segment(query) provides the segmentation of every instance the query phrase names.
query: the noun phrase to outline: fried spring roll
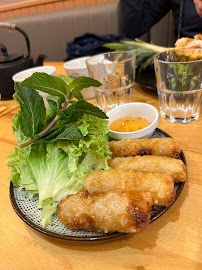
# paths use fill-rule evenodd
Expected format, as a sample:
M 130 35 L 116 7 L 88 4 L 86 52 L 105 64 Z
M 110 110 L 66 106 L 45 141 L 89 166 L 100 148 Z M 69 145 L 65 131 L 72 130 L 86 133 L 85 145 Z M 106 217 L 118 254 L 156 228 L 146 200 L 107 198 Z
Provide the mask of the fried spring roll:
M 181 151 L 181 147 L 171 138 L 153 138 L 149 139 L 147 138 L 143 138 L 145 139 L 140 139 L 121 141 L 111 141 L 109 144 L 110 147 L 112 152 L 115 157 L 123 157 L 141 155 L 149 155 L 166 156 L 176 158 L 178 157 Z
M 130 170 L 118 170 L 113 169 L 109 170 L 95 170 L 90 172 L 87 176 L 84 181 L 84 188 L 91 192 L 105 192 L 113 188 L 120 188 L 127 192 L 131 191 L 150 192 L 152 196 L 155 206 L 167 206 L 171 204 L 175 200 L 176 192 L 174 185 L 173 178 L 165 173 L 158 173 L 146 172 Z
M 125 192 L 120 189 L 113 189 L 106 192 L 98 193 L 98 192 L 90 194 L 88 191 L 83 189 L 78 192 L 78 193 L 68 196 L 62 200 L 58 207 L 59 213 L 59 221 L 66 225 L 69 229 L 84 229 L 88 231 L 111 232 L 120 232 L 133 233 L 147 228 L 151 214 L 152 202 L 153 202 L 150 193 L 131 192 Z
M 133 170 L 140 171 L 161 172 L 167 173 L 171 176 L 172 176 L 175 182 L 184 182 L 186 179 L 186 167 L 182 160 L 172 158 L 163 156 L 150 156 L 144 155 L 146 156 L 124 157 L 116 157 L 113 159 L 109 160 L 109 166 L 113 169 Z

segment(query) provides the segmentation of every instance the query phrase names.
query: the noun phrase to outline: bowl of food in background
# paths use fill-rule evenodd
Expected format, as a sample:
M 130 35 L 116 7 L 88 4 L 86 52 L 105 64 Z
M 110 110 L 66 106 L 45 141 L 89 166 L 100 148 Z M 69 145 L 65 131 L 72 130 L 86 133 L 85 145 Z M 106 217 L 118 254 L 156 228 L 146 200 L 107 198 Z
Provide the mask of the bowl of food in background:
M 128 140 L 140 138 L 146 138 L 151 136 L 154 132 L 158 124 L 159 119 L 159 115 L 157 109 L 151 105 L 146 103 L 136 102 L 132 102 L 134 103 L 130 103 L 118 106 L 107 112 L 107 116 L 109 117 L 109 136 L 117 140 Z

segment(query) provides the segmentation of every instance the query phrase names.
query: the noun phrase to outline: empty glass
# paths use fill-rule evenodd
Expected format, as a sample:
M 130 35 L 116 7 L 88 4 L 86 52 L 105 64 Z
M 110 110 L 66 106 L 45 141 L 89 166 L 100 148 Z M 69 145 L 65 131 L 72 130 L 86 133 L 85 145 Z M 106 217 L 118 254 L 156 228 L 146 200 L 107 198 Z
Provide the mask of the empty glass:
M 89 72 L 90 77 L 94 78 L 102 83 L 102 86 L 98 88 L 94 88 L 95 93 L 98 105 L 102 110 L 106 112 L 115 107 L 119 105 L 131 102 L 132 98 L 134 79 L 135 81 L 135 71 L 136 57 L 134 53 L 128 52 L 122 52 L 110 52 L 97 55 L 93 56 L 86 60 L 86 62 Z

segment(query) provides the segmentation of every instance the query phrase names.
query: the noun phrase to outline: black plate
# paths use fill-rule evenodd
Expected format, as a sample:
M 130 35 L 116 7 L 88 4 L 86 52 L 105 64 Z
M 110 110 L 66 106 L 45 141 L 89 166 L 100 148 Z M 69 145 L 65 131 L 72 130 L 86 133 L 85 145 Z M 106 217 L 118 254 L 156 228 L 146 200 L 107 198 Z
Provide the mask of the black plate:
M 147 69 L 143 70 L 142 70 L 139 68 L 136 69 L 136 73 L 135 78 L 136 83 L 137 83 L 142 86 L 150 89 L 156 91 L 156 83 L 155 72 L 153 67 L 148 67 Z
M 98 233 L 82 231 L 83 230 L 73 231 L 69 230 L 67 227 L 58 221 L 56 214 L 53 218 L 53 225 L 48 225 L 45 229 L 41 225 L 41 212 L 36 205 L 38 201 L 38 197 L 36 195 L 33 199 L 29 199 L 25 190 L 18 191 L 18 187 L 13 186 L 10 182 L 10 197 L 11 203 L 15 211 L 22 220 L 34 229 L 43 234 L 52 237 L 59 239 L 73 241 L 84 241 L 82 242 L 91 241 L 102 241 L 115 239 L 124 236 L 128 233 L 117 233 L 119 232 L 111 233 Z M 162 207 L 157 210 L 152 210 L 150 221 L 150 223 L 154 222 L 157 219 L 162 215 L 172 206 L 173 202 L 172 204 L 166 207 Z M 180 182 L 176 183 L 175 182 L 176 196 L 175 202 L 179 196 L 184 186 L 185 182 Z M 171 137 L 167 133 L 157 128 L 152 136 L 153 137 Z M 179 157 L 186 165 L 186 161 L 183 151 Z

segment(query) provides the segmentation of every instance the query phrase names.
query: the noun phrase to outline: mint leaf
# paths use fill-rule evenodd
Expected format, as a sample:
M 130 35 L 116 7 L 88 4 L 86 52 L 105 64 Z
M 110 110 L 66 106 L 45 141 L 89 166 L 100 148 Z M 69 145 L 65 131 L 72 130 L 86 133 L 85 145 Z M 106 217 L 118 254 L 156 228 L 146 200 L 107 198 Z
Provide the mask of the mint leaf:
M 75 122 L 82 118 L 83 114 L 83 112 L 75 111 L 72 106 L 67 107 L 69 108 L 72 107 L 70 111 L 69 109 L 69 113 L 65 113 L 65 111 L 60 112 L 58 113 L 58 117 L 63 121 L 65 121 L 65 123 L 69 123 L 67 124 Z
M 49 104 L 45 121 L 43 121 L 44 127 L 46 122 L 46 127 L 41 131 L 37 134 L 35 132 L 36 128 L 31 129 L 31 127 L 29 126 L 23 129 L 26 135 L 31 138 L 20 144 L 21 149 L 22 148 L 37 141 L 46 136 L 48 140 L 51 138 L 55 137 L 55 140 L 62 139 L 74 140 L 78 140 L 82 138 L 79 130 L 73 125 L 68 125 L 78 120 L 84 113 L 92 115 L 103 119 L 107 118 L 106 114 L 98 108 L 87 102 L 83 98 L 80 91 L 85 88 L 92 87 L 90 86 L 98 87 L 102 84 L 98 81 L 88 77 L 79 77 L 73 80 L 71 78 L 61 75 L 57 77 L 52 76 L 45 73 L 34 73 L 32 76 L 24 80 L 21 84 L 22 87 L 27 87 L 36 92 L 34 89 L 40 90 L 49 94 L 50 95 L 47 99 Z M 55 125 L 59 120 L 65 122 L 68 127 L 64 130 L 57 136 L 59 130 L 52 130 L 53 132 L 50 131 Z M 75 96 L 78 100 L 77 102 L 70 100 Z M 31 116 L 30 115 L 26 122 L 26 127 L 28 120 Z M 26 108 L 23 113 L 26 115 Z M 68 107 L 68 106 L 72 101 L 72 105 Z M 23 121 L 20 122 L 23 124 Z
M 94 87 L 98 87 L 102 85 L 100 82 L 92 78 L 83 76 L 81 77 L 75 78 L 69 85 L 70 88 L 73 94 L 73 97 L 77 98 L 78 100 L 83 99 L 83 97 L 81 93 L 80 93 L 82 89 L 87 88 L 92 86 Z
M 77 127 L 73 124 L 70 124 L 62 127 L 52 128 L 45 136 L 40 139 L 40 141 L 50 142 L 54 142 L 60 140 L 79 140 L 83 138 L 82 134 L 81 133 Z
M 58 140 L 78 140 L 83 139 L 83 137 L 81 133 L 78 128 L 74 125 L 71 124 L 69 125 L 65 128 L 63 132 L 62 132 L 53 140 L 54 142 Z
M 62 79 L 69 85 L 73 80 L 71 78 L 64 75 L 58 75 L 58 77 Z
M 41 73 L 37 72 L 30 77 L 24 80 L 21 84 L 23 86 L 25 86 L 45 92 L 51 95 L 56 96 L 62 97 L 66 99 L 69 95 L 70 93 L 70 89 L 68 85 L 65 81 L 65 80 L 59 77 L 52 76 L 45 73 Z
M 18 83 L 15 84 L 15 89 L 16 93 L 14 94 L 14 98 L 20 105 L 20 109 L 18 118 L 19 124 L 25 136 L 31 138 L 33 137 L 41 131 L 45 120 L 46 110 L 44 104 L 43 99 L 38 93 L 36 90 L 27 88 L 28 87 L 23 86 Z
M 52 110 L 56 112 L 57 113 L 61 110 L 62 106 L 61 104 L 65 101 L 64 98 L 55 96 L 49 96 L 46 98 L 48 103 Z
M 64 127 L 56 127 L 58 128 L 53 128 L 49 130 L 49 131 L 45 136 L 40 139 L 40 141 L 50 141 L 50 142 L 54 140 L 62 131 L 63 133 Z
M 74 114 L 79 112 L 88 114 L 93 115 L 99 118 L 105 119 L 109 119 L 108 118 L 104 112 L 97 107 L 88 102 L 84 100 L 80 100 L 76 102 L 75 102 L 65 110 L 64 111 L 65 115 L 69 117 L 73 114 Z

